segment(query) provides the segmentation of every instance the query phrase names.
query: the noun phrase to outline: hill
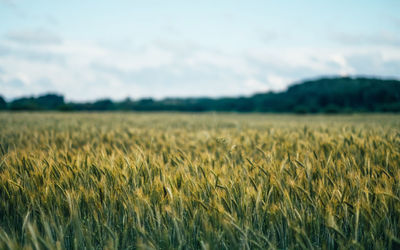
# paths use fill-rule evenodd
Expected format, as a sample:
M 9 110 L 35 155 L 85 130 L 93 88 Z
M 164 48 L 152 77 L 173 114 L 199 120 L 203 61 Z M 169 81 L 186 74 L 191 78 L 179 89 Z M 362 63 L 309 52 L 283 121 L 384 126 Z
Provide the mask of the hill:
M 327 113 L 370 112 L 400 112 L 400 81 L 361 77 L 331 77 L 305 81 L 292 85 L 286 91 L 261 93 L 248 97 L 201 98 L 168 98 L 161 100 L 154 100 L 150 98 L 135 100 L 128 99 L 117 102 L 107 99 L 100 100 L 89 103 L 65 103 L 63 95 L 49 94 L 38 97 L 27 97 L 16 99 L 7 104 L 0 96 L 0 109 L 13 110 L 49 110 L 72 111 L 110 111 L 114 110 L 137 111 L 172 111 L 195 112 L 212 111 L 235 112 L 250 112 Z

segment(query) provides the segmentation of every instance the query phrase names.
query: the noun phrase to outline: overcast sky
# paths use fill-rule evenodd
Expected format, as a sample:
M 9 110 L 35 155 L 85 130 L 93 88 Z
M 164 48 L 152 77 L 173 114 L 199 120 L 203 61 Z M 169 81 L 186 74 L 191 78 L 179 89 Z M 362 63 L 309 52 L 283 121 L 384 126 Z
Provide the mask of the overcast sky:
M 115 99 L 148 97 L 217 96 L 248 95 L 257 92 L 283 89 L 292 83 L 300 80 L 329 75 L 366 75 L 400 79 L 400 0 L 395 0 L 291 1 L 204 1 L 110 1 L 70 0 L 66 1 L 0 0 L 0 94 L 9 100 L 15 97 L 53 92 L 64 94 L 67 100 L 91 100 L 108 97 Z

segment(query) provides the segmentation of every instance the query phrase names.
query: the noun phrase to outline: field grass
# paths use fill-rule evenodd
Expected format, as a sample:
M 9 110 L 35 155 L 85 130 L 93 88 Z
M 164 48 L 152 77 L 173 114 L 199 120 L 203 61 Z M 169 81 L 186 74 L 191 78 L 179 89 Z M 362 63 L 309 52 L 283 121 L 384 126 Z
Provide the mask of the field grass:
M 285 249 L 314 248 L 393 249 L 400 246 L 400 116 L 392 115 L 305 116 L 285 115 L 191 114 L 79 113 L 0 113 L 0 249 L 138 249 Z

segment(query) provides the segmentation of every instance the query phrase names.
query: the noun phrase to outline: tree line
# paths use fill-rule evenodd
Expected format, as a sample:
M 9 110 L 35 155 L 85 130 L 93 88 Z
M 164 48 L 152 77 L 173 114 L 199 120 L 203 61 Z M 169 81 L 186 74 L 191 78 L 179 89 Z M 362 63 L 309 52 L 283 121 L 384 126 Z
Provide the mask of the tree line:
M 151 98 L 145 98 L 137 100 L 127 99 L 120 101 L 113 101 L 109 99 L 104 99 L 91 102 L 66 102 L 62 95 L 54 94 L 47 94 L 37 97 L 23 97 L 7 102 L 0 95 L 0 110 L 19 111 L 49 111 L 53 110 L 62 111 L 171 111 L 194 112 L 216 111 L 227 112 L 242 112 L 307 113 L 340 113 L 363 112 L 400 112 L 400 81 L 374 78 L 358 77 L 332 77 L 305 81 L 292 85 L 286 91 L 259 93 L 249 97 L 195 98 L 166 98 L 162 100 L 155 100 Z

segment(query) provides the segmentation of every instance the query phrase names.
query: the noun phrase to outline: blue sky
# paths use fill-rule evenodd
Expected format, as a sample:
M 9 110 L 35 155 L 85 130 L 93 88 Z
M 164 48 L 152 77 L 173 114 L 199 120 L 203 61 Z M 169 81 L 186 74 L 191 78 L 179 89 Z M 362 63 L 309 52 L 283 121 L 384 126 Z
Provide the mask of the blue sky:
M 290 84 L 299 80 L 328 75 L 366 75 L 390 78 L 400 78 L 400 14 L 400 0 L 310 1 L 121 1 L 56 1 L 0 0 L 0 94 L 9 99 L 21 96 L 52 92 L 63 93 L 68 100 L 90 100 L 109 97 L 114 99 L 150 97 L 215 96 L 227 96 L 248 95 L 258 92 L 284 89 Z

